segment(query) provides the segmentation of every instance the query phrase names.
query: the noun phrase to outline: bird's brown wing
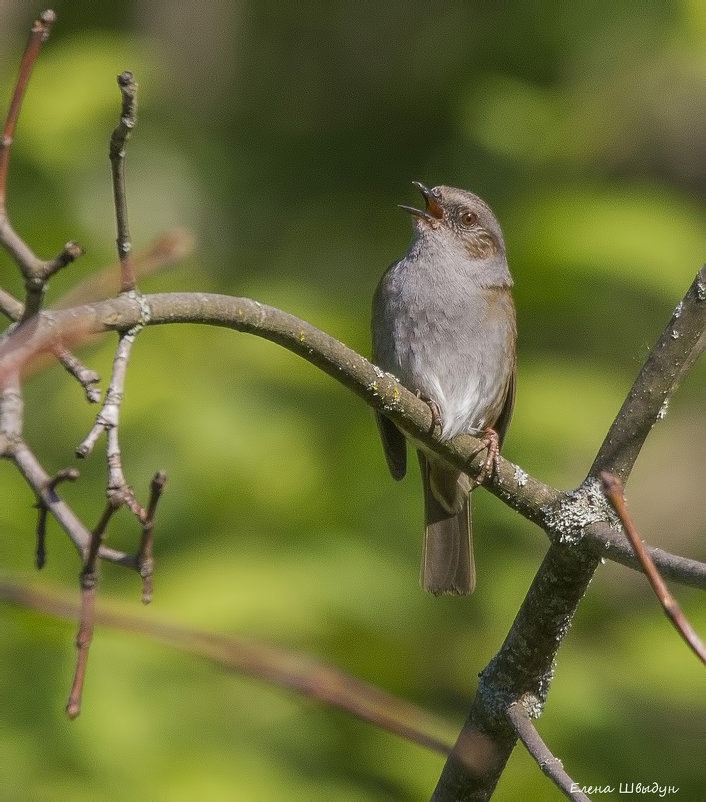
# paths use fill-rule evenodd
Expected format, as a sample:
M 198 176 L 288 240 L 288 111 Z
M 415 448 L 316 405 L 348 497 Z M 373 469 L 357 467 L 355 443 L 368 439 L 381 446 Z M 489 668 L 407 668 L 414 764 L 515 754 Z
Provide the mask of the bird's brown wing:
M 493 427 L 497 433 L 499 438 L 499 444 L 501 446 L 510 423 L 514 407 L 516 388 L 516 360 L 514 360 L 510 377 L 508 383 L 503 407 L 497 421 Z
M 375 415 L 378 428 L 382 442 L 387 463 L 390 471 L 394 479 L 399 480 L 403 478 L 406 472 L 407 454 L 406 442 L 404 436 L 391 420 L 376 411 Z

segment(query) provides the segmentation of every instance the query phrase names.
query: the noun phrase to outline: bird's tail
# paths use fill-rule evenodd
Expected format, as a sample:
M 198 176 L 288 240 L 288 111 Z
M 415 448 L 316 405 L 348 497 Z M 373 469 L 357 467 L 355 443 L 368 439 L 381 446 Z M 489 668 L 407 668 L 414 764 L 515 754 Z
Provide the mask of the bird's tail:
M 465 475 L 440 463 L 430 462 L 425 454 L 418 452 L 424 489 L 425 511 L 425 532 L 420 577 L 422 588 L 435 595 L 446 594 L 466 595 L 473 592 L 475 585 L 475 571 L 472 541 L 470 483 Z

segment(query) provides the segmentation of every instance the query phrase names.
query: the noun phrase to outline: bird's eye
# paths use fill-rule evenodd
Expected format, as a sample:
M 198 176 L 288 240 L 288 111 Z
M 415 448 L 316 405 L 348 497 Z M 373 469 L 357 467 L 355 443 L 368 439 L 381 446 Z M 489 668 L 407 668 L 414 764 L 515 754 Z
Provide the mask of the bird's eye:
M 460 218 L 462 225 L 467 227 L 471 227 L 475 225 L 478 221 L 478 216 L 475 212 L 468 210 L 462 212 Z

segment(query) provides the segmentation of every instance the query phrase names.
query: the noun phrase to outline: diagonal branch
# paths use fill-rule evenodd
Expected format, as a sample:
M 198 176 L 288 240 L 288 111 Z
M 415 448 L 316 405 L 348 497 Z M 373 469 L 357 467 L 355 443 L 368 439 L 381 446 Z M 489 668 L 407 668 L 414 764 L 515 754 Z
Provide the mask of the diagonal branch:
M 334 667 L 307 656 L 267 644 L 232 636 L 221 636 L 99 609 L 95 610 L 95 623 L 105 626 L 150 637 L 186 653 L 196 655 L 232 670 L 291 690 L 342 710 L 383 729 L 442 754 L 448 754 L 454 729 L 440 718 L 404 700 L 397 698 Z M 0 599 L 53 616 L 75 620 L 79 607 L 61 595 L 43 590 L 39 591 L 7 580 L 0 580 Z
M 563 791 L 566 796 L 575 802 L 590 802 L 589 798 L 581 791 L 577 790 L 577 785 L 565 771 L 560 760 L 553 755 L 540 736 L 535 727 L 529 714 L 521 702 L 516 702 L 511 705 L 507 712 L 508 717 L 515 731 L 529 753 L 534 759 L 542 772 L 553 781 L 556 786 Z
M 605 494 L 615 509 L 620 518 L 632 546 L 654 592 L 661 604 L 666 614 L 687 644 L 702 662 L 706 665 L 706 648 L 693 628 L 683 613 L 676 600 L 669 591 L 659 572 L 655 566 L 630 517 L 625 500 L 622 482 L 616 477 L 604 471 L 601 477 Z
M 91 534 L 69 505 L 59 497 L 51 486 L 52 477 L 48 475 L 27 445 L 21 440 L 5 450 L 2 455 L 12 460 L 37 497 L 38 503 L 43 505 L 69 536 L 84 560 L 87 554 L 91 538 Z M 135 557 L 105 546 L 100 546 L 99 556 L 104 560 L 137 570 L 137 565 Z
M 0 218 L 4 216 L 10 153 L 16 127 L 25 93 L 33 68 L 43 44 L 48 37 L 52 26 L 56 19 L 55 12 L 46 9 L 34 23 L 29 39 L 22 58 L 19 71 L 2 136 L 0 140 Z
M 6 317 L 13 321 L 18 321 L 22 316 L 24 309 L 24 305 L 11 294 L 0 287 L 0 312 Z M 0 228 L 2 228 L 2 215 L 0 215 Z
M 554 543 L 550 547 L 541 565 L 500 650 L 481 674 L 477 693 L 468 717 L 442 772 L 432 798 L 436 802 L 451 800 L 487 800 L 493 793 L 517 740 L 517 733 L 507 720 L 507 709 L 519 699 L 535 718 L 541 714 L 553 676 L 555 657 L 570 627 L 573 616 L 599 562 L 599 558 L 567 545 Z M 464 761 L 465 743 L 479 737 L 489 738 L 496 748 L 495 760 L 481 773 L 470 770 Z
M 670 397 L 677 387 L 682 377 L 706 347 L 706 266 L 700 270 L 682 301 L 678 305 L 669 323 L 651 351 L 607 435 L 588 474 L 596 479 L 603 470 L 613 474 L 626 482 L 642 447 L 653 425 L 665 414 Z
M 43 11 L 34 24 L 22 58 L 8 113 L 0 141 L 0 243 L 14 258 L 25 280 L 26 299 L 22 311 L 22 319 L 29 319 L 39 311 L 45 293 L 47 280 L 51 275 L 72 262 L 82 254 L 82 249 L 74 242 L 68 243 L 57 257 L 48 261 L 40 260 L 12 227 L 6 208 L 7 183 L 11 148 L 24 97 L 33 68 L 43 44 L 48 37 L 56 16 L 52 10 Z M 2 309 L 4 313 L 13 312 L 17 308 L 11 297 L 3 293 Z

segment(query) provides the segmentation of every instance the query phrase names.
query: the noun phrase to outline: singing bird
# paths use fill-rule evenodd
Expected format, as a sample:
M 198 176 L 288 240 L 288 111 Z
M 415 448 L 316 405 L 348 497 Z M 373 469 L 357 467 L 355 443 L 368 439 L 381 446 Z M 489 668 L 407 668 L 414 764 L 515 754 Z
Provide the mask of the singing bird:
M 425 210 L 402 206 L 413 218 L 413 236 L 408 253 L 386 270 L 373 297 L 372 329 L 373 361 L 430 404 L 434 417 L 440 421 L 443 440 L 464 433 L 483 437 L 488 449 L 487 467 L 491 466 L 507 430 L 513 411 L 516 369 L 516 321 L 511 289 L 514 284 L 508 268 L 502 230 L 490 207 L 478 196 L 468 191 L 446 186 L 429 187 L 414 181 L 425 199 Z M 416 443 L 424 490 L 425 530 L 420 580 L 424 589 L 434 594 L 470 594 L 476 585 L 472 540 L 470 494 L 474 486 L 465 475 Z M 375 413 L 389 469 L 396 480 L 406 474 L 407 457 L 405 437 L 397 427 L 381 413 Z

